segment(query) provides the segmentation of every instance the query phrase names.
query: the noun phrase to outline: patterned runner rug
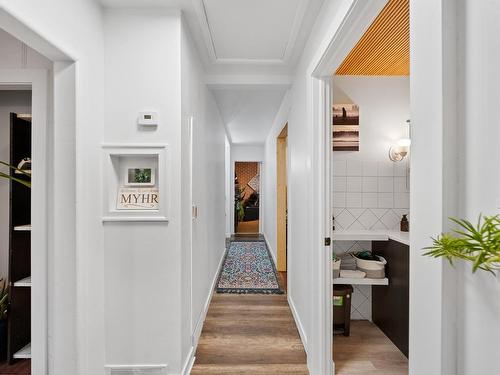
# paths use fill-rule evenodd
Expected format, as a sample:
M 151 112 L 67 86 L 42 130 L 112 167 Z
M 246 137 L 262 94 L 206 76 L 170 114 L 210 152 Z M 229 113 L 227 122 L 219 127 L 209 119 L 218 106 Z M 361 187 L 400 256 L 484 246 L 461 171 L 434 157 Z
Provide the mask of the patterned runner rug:
M 235 293 L 242 294 L 249 293 L 272 294 L 282 294 L 283 292 L 279 286 L 275 268 L 269 252 L 264 241 L 242 241 L 240 242 L 231 242 L 226 254 L 221 272 L 219 278 L 216 291 L 219 293 Z

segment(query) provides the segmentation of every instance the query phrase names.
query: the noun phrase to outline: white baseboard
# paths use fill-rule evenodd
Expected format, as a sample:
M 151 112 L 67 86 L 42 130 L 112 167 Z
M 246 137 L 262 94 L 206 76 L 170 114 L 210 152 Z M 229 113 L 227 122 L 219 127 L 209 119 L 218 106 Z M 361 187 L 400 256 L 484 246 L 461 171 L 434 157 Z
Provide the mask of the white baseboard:
M 189 375 L 191 372 L 192 368 L 194 364 L 195 358 L 194 353 L 195 355 L 195 347 L 191 347 L 190 351 L 187 357 L 182 370 L 181 374 L 184 375 Z
M 214 276 L 211 284 L 210 291 L 205 302 L 203 310 L 200 314 L 199 318 L 196 324 L 191 337 L 192 341 L 192 346 L 183 366 L 182 375 L 189 375 L 193 366 L 195 359 L 195 354 L 196 350 L 202 330 L 205 319 L 216 287 L 216 285 L 226 252 L 226 248 L 224 250 L 218 264 L 217 270 Z
M 298 313 L 292 298 L 291 297 L 289 293 L 287 296 L 288 302 L 298 330 L 299 332 L 300 337 L 307 355 L 308 352 L 307 337 L 304 328 Z
M 277 260 L 275 254 L 273 250 L 274 250 L 270 244 L 267 238 L 267 236 L 265 232 L 261 235 L 263 235 L 265 242 L 268 248 L 275 265 L 276 269 L 277 267 Z

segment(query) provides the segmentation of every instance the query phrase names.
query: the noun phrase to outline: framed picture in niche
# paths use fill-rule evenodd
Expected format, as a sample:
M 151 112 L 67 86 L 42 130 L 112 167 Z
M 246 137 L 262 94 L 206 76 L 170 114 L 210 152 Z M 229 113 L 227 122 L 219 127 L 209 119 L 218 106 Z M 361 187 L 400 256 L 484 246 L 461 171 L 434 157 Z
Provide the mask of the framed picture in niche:
M 355 104 L 333 104 L 332 115 L 333 151 L 359 151 L 359 106 Z
M 103 149 L 103 192 L 104 204 L 103 221 L 168 221 L 167 217 L 169 202 L 169 167 L 167 157 L 167 145 L 149 144 L 104 144 Z
M 127 169 L 125 186 L 155 186 L 155 170 L 149 167 L 147 168 L 137 168 L 129 168 Z

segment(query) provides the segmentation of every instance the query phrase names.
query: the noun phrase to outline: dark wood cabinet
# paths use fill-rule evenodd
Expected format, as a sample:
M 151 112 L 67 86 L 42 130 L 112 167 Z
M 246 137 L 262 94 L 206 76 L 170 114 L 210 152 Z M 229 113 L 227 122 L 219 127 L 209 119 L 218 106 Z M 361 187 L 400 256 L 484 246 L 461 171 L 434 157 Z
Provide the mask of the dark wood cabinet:
M 378 255 L 383 256 L 387 261 L 386 274 L 389 280 L 389 286 L 372 286 L 372 320 L 398 348 L 408 357 L 409 333 L 409 246 L 390 239 L 389 241 L 374 241 L 372 247 L 373 252 Z
M 31 354 L 30 346 L 31 338 L 31 227 L 31 189 L 17 182 L 11 181 L 10 190 L 9 217 L 10 221 L 9 240 L 9 302 L 8 325 L 8 342 L 7 346 L 9 363 L 12 363 L 15 359 L 30 358 Z M 11 112 L 10 145 L 10 164 L 16 166 L 25 158 L 31 158 L 31 121 L 20 118 L 15 114 Z M 11 174 L 16 178 L 30 180 L 29 176 L 11 170 Z

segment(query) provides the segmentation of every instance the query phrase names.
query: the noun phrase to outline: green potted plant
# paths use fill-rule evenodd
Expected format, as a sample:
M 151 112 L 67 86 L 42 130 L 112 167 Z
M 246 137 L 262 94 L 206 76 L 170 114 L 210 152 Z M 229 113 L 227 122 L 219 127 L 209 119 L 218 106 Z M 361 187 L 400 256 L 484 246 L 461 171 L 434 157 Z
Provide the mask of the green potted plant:
M 472 271 L 483 270 L 495 274 L 495 270 L 500 270 L 500 215 L 490 216 L 486 216 L 480 215 L 477 224 L 475 225 L 468 221 L 463 219 L 450 218 L 450 220 L 456 224 L 457 228 L 451 233 L 444 233 L 433 239 L 433 245 L 424 249 L 428 251 L 424 255 L 436 258 L 445 257 L 452 265 L 455 260 L 460 259 L 472 263 Z
M 8 302 L 8 288 L 5 279 L 0 279 L 0 360 L 5 360 L 7 353 L 7 324 Z
M 244 204 L 245 188 L 240 188 L 239 185 L 236 185 L 235 190 L 235 206 L 237 214 L 238 221 L 242 221 L 244 218 L 245 211 L 244 210 Z

